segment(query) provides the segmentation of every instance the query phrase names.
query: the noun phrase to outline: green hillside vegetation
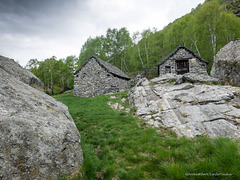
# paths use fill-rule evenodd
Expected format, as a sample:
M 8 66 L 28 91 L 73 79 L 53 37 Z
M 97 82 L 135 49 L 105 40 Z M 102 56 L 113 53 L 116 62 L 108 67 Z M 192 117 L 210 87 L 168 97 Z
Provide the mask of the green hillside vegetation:
M 108 29 L 105 36 L 103 35 L 99 37 L 93 38 L 90 37 L 82 47 L 79 57 L 78 65 L 81 66 L 87 58 L 88 58 L 93 54 L 113 64 L 125 72 L 130 73 L 142 72 L 143 71 L 151 77 L 157 76 L 157 65 L 179 45 L 183 45 L 191 49 L 203 58 L 209 61 L 208 71 L 210 71 L 213 61 L 213 59 L 217 52 L 226 44 L 231 41 L 240 37 L 240 19 L 230 11 L 230 8 L 226 8 L 224 5 L 228 7 L 225 1 L 210 0 L 192 10 L 192 12 L 176 20 L 168 25 L 162 31 L 156 31 L 156 29 L 148 29 L 141 32 L 135 32 L 131 38 L 126 28 L 116 29 Z
M 240 0 L 219 0 L 220 5 L 228 11 L 232 12 L 238 16 L 239 18 L 240 16 Z
M 220 138 L 212 139 L 204 136 L 200 136 L 193 139 L 188 139 L 184 137 L 178 138 L 175 133 L 164 128 L 157 129 L 149 126 L 143 120 L 133 116 L 134 112 L 134 107 L 120 101 L 122 97 L 127 97 L 127 91 L 115 94 L 116 99 L 111 99 L 110 95 L 106 95 L 90 98 L 74 97 L 71 93 L 55 96 L 55 98 L 68 106 L 70 112 L 81 135 L 81 145 L 83 150 L 84 160 L 79 176 L 74 179 L 144 179 L 223 179 L 238 179 L 240 176 L 240 167 L 239 142 L 228 138 Z M 113 110 L 107 103 L 111 101 L 120 103 L 125 107 L 129 107 L 131 111 L 130 115 L 123 111 Z
M 76 70 L 76 66 L 77 58 L 74 56 L 69 56 L 65 59 L 59 59 L 58 61 L 54 55 L 53 57 L 45 59 L 44 61 L 39 61 L 36 59 L 31 59 L 26 66 L 26 68 L 30 70 L 33 73 L 44 83 L 45 89 L 44 89 L 46 93 L 51 95 L 58 94 L 59 94 L 65 91 L 73 89 L 74 83 L 74 75 L 73 75 Z
M 126 28 L 115 29 L 117 28 L 109 28 L 104 35 L 94 37 L 89 37 L 82 47 L 80 53 L 79 57 L 70 56 L 65 59 L 57 60 L 54 56 L 42 62 L 35 60 L 31 60 L 27 66 L 30 70 L 44 82 L 46 88 L 45 91 L 50 94 L 57 94 L 66 90 L 73 88 L 73 72 L 82 65 L 89 58 L 94 55 L 114 65 L 132 77 L 139 73 L 144 73 L 147 78 L 152 78 L 157 76 L 157 65 L 179 45 L 183 45 L 192 50 L 204 59 L 209 61 L 208 72 L 210 72 L 213 62 L 214 57 L 221 48 L 229 42 L 240 37 L 240 19 L 233 13 L 238 13 L 240 6 L 240 0 L 206 0 L 204 4 L 199 5 L 188 14 L 167 25 L 163 30 L 157 32 L 156 28 L 143 30 L 142 32 L 136 32 L 131 35 Z

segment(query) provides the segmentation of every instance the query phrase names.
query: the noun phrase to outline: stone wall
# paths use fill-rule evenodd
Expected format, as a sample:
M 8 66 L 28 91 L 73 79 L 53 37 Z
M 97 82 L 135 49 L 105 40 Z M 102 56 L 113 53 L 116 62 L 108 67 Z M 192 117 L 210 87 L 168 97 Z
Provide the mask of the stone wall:
M 122 90 L 128 89 L 130 85 L 130 81 L 120 77 L 118 77 L 112 74 L 107 72 L 105 68 L 104 68 L 93 58 L 92 57 L 85 65 L 75 76 L 74 83 L 74 94 L 75 96 L 86 97 L 92 97 L 102 95 L 108 93 L 114 93 L 118 92 Z
M 167 73 L 168 73 L 168 69 L 169 67 L 171 71 L 169 72 L 172 74 L 177 74 L 176 71 L 176 60 L 187 60 L 188 58 L 189 68 L 189 72 L 192 73 L 202 73 L 206 74 L 207 73 L 206 68 L 206 63 L 193 56 L 192 54 L 188 52 L 184 49 L 179 49 L 175 54 L 167 59 L 163 64 L 159 66 L 159 75 L 163 75 Z M 167 71 L 166 69 L 167 66 Z
M 179 49 L 174 55 L 169 58 L 171 59 L 178 60 L 185 59 L 189 59 L 195 57 L 190 53 L 188 52 L 184 49 Z
M 170 73 L 172 74 L 176 74 L 176 65 L 174 60 L 168 59 L 168 60 L 163 63 L 165 64 L 160 65 L 159 68 L 159 75 L 163 75 L 167 73 L 166 70 L 166 66 L 170 67 L 171 71 Z
M 202 61 L 200 61 L 200 60 L 196 58 L 191 58 L 193 59 L 189 59 L 189 72 L 191 73 L 206 74 L 207 74 L 206 65 L 206 63 Z

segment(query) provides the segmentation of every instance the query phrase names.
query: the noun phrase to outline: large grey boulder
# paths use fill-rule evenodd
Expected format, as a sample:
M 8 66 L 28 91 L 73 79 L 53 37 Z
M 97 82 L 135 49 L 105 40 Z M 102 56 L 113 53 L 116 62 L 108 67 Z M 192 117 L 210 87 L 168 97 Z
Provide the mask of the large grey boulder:
M 180 79 L 179 77 L 176 81 L 176 84 L 179 84 L 184 82 L 197 83 L 210 83 L 215 84 L 213 83 L 217 83 L 220 81 L 216 78 L 212 77 L 207 74 L 199 74 L 191 73 L 187 73 L 182 75 L 181 74 Z
M 155 78 L 151 80 L 151 82 L 157 84 L 155 83 L 161 84 L 169 82 L 176 81 L 176 84 L 180 84 L 184 82 L 199 83 L 218 83 L 219 81 L 218 79 L 210 76 L 206 73 L 186 73 L 182 75 L 179 75 L 168 73 Z
M 151 80 L 151 82 L 156 83 L 164 83 L 174 80 L 176 80 L 182 77 L 182 75 L 178 75 L 169 73 L 162 75 Z
M 226 45 L 221 49 L 220 49 L 215 58 L 214 61 L 211 72 L 211 76 L 215 77 L 219 79 L 224 82 L 228 82 L 235 85 L 240 86 L 240 39 L 239 39 L 232 41 Z
M 135 105 L 137 110 L 136 114 L 145 119 L 147 123 L 160 127 L 161 126 L 169 128 L 176 132 L 179 136 L 194 137 L 200 135 L 207 135 L 211 137 L 219 137 L 221 136 L 235 138 L 240 138 L 240 95 L 240 88 L 238 87 L 200 84 L 184 83 L 178 84 L 168 83 L 164 84 L 155 82 L 163 82 L 154 80 L 155 84 L 154 85 L 146 79 L 142 79 L 129 93 L 129 100 L 131 104 Z
M 43 90 L 44 86 L 44 85 L 41 80 L 37 77 L 31 72 L 27 70 L 22 67 L 12 59 L 10 59 L 6 57 L 0 55 L 0 69 L 2 69 L 6 71 L 7 72 L 12 75 L 19 80 L 31 86 L 40 90 Z
M 11 179 L 15 180 L 26 179 L 58 179 L 62 175 L 66 176 L 79 171 L 80 166 L 83 161 L 83 157 L 82 153 L 80 135 L 69 112 L 67 107 L 46 94 L 35 89 L 14 77 L 3 69 L 0 67 L 0 179 L 6 180 Z

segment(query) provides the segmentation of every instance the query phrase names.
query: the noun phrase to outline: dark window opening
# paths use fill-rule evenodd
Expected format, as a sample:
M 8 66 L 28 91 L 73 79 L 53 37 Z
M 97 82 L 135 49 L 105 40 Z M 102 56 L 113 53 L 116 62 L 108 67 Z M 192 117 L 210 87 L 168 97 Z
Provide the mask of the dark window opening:
M 176 71 L 178 75 L 184 74 L 189 72 L 189 64 L 188 60 L 178 60 L 180 61 L 176 61 Z
M 171 67 L 169 66 L 165 66 L 165 70 L 166 74 L 169 73 L 171 73 Z

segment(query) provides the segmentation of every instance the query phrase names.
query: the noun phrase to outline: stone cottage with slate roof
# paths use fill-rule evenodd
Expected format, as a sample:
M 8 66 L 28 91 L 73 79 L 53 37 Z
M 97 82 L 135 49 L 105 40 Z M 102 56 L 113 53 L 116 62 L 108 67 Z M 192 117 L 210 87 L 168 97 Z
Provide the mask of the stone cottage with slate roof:
M 158 72 L 159 76 L 169 73 L 174 74 L 180 75 L 186 73 L 207 73 L 206 67 L 208 63 L 209 62 L 203 59 L 195 53 L 189 49 L 185 47 L 180 45 L 167 57 L 161 62 L 158 65 Z
M 126 74 L 116 67 L 98 58 L 98 57 L 93 56 L 87 60 L 74 74 L 75 75 L 74 80 L 74 94 L 75 96 L 86 97 L 92 97 L 101 95 L 109 93 L 115 93 L 129 88 L 130 86 L 130 79 Z

